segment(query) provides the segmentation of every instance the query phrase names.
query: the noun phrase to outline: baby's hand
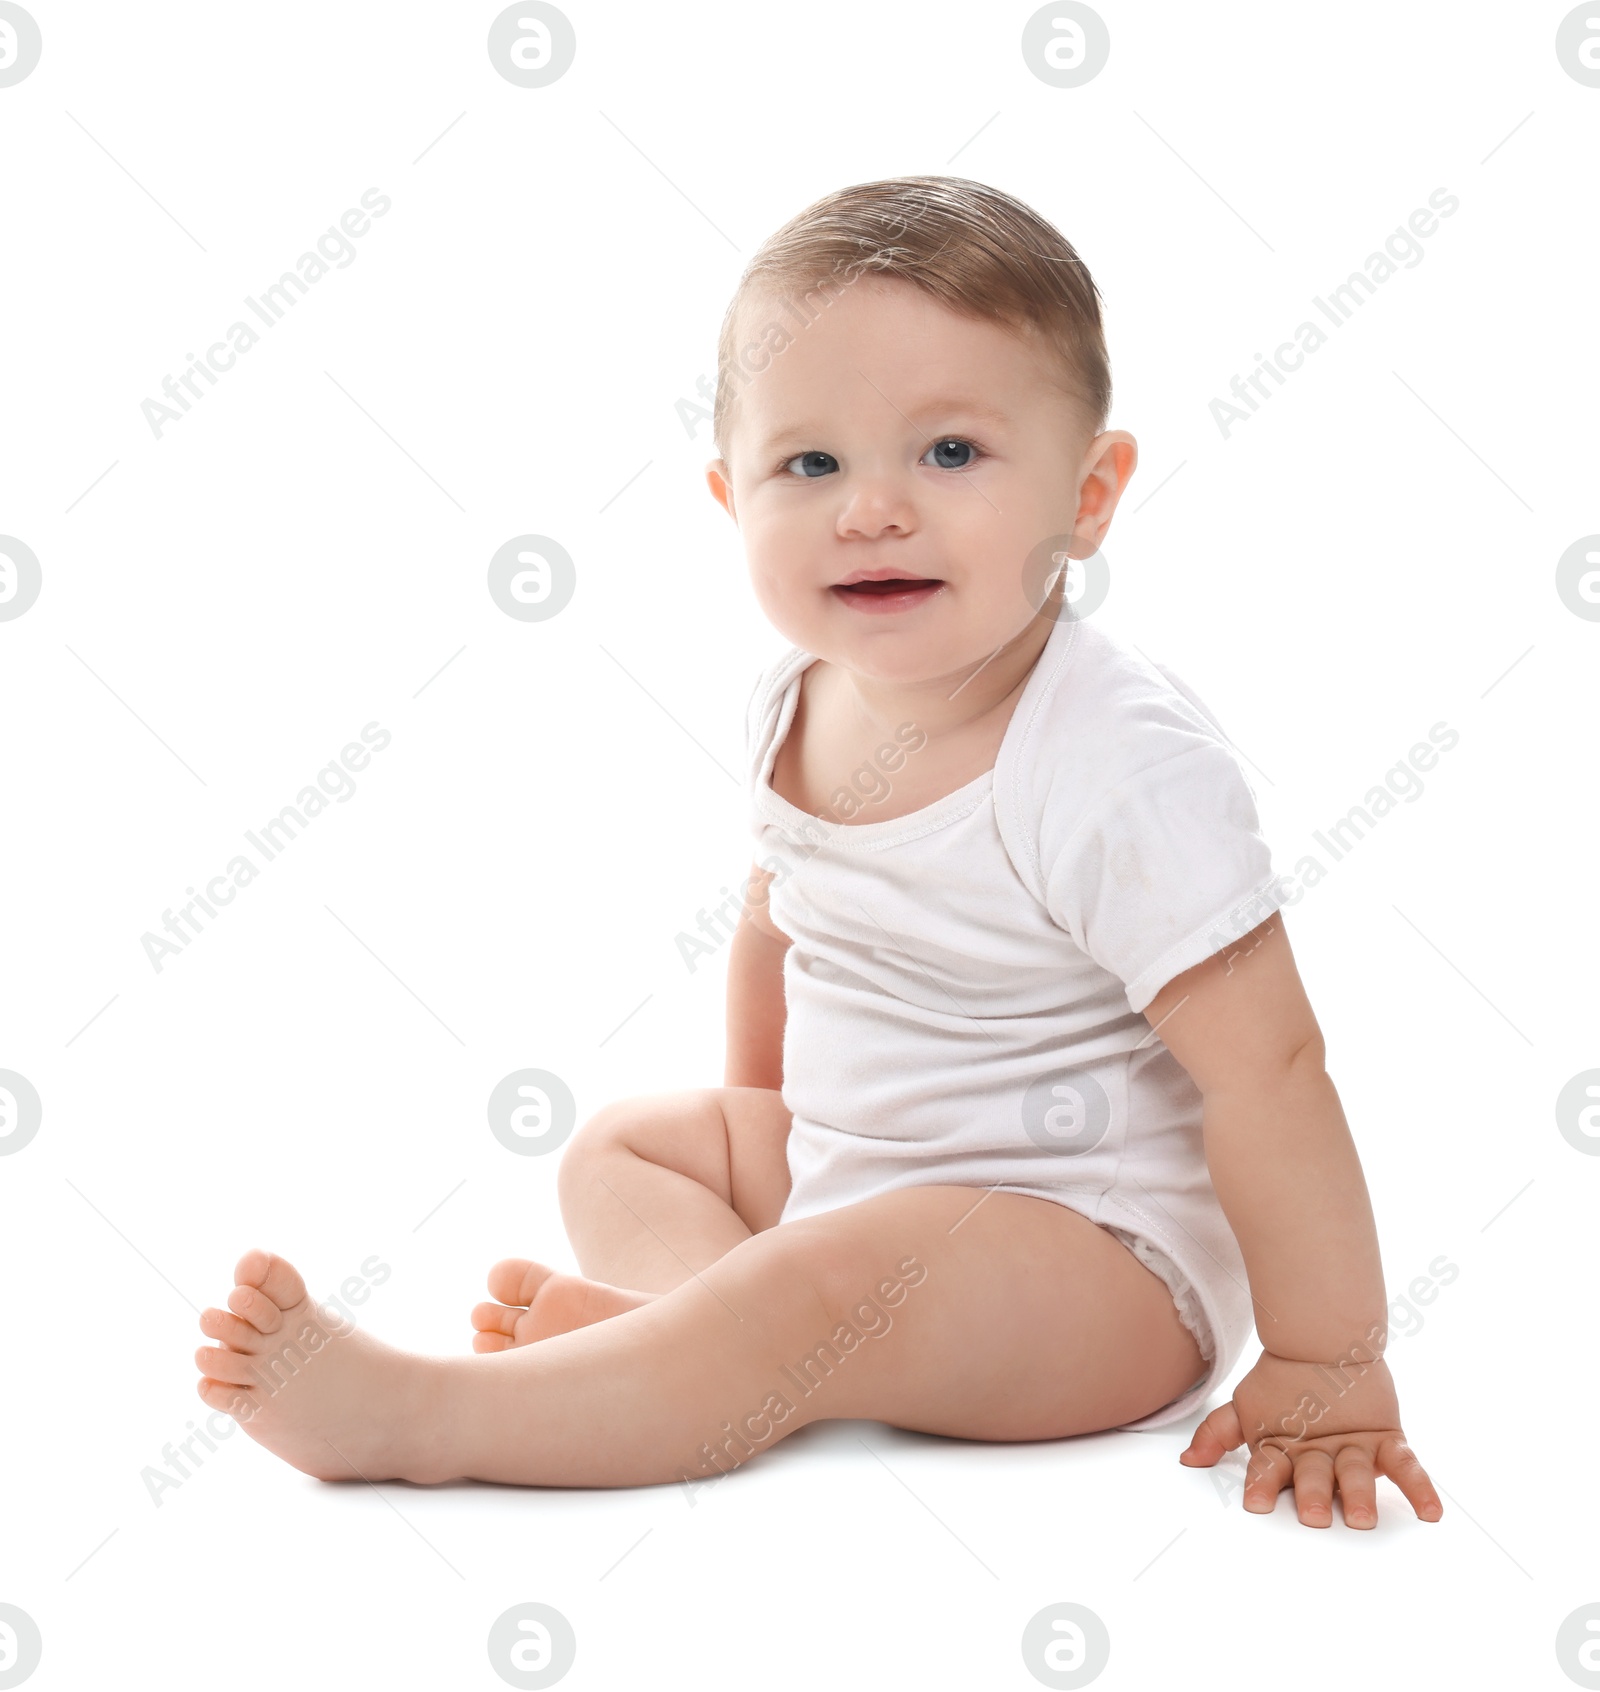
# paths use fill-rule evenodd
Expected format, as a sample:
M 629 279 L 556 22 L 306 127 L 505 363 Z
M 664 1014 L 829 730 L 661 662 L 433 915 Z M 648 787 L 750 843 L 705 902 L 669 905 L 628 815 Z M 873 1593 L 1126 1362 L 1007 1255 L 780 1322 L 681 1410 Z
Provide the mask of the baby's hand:
M 1386 1474 L 1400 1489 L 1422 1520 L 1438 1521 L 1443 1508 L 1430 1480 L 1406 1440 L 1399 1423 L 1397 1394 L 1387 1364 L 1380 1358 L 1363 1364 L 1320 1364 L 1281 1358 L 1266 1351 L 1239 1383 L 1230 1402 L 1210 1412 L 1178 1459 L 1192 1466 L 1213 1466 L 1225 1452 L 1247 1442 L 1251 1453 L 1243 1499 L 1247 1511 L 1272 1513 L 1280 1490 L 1293 1484 L 1300 1522 L 1315 1527 L 1331 1526 L 1333 1490 L 1337 1482 L 1347 1526 L 1371 1529 L 1376 1523 L 1376 1473 Z

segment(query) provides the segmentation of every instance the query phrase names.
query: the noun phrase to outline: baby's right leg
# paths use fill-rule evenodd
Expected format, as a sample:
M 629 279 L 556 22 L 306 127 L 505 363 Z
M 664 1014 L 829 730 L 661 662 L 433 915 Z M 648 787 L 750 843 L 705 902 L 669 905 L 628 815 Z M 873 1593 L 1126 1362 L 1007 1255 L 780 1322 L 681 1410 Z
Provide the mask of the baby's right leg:
M 618 1315 L 681 1285 L 745 1239 L 776 1225 L 790 1187 L 786 1150 L 790 1116 L 776 1090 L 734 1087 L 633 1096 L 606 1106 L 589 1119 L 565 1151 L 557 1179 L 563 1219 L 584 1276 L 563 1275 L 529 1259 L 504 1259 L 491 1269 L 487 1286 L 499 1304 L 479 1304 L 472 1313 L 476 1352 L 508 1349 Z
M 721 1087 L 632 1096 L 604 1107 L 586 1122 L 565 1152 L 557 1177 L 564 1223 L 584 1274 L 615 1286 L 656 1293 L 671 1291 L 746 1239 L 777 1224 L 790 1188 L 786 1149 L 791 1117 L 777 1091 L 750 1087 Z

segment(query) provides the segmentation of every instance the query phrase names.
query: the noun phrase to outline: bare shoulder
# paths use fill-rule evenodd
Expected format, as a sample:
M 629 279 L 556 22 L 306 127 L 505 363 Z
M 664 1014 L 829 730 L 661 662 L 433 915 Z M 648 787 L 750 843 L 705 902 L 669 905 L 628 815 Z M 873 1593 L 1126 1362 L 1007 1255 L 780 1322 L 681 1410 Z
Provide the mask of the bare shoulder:
M 770 784 L 774 792 L 802 810 L 812 811 L 807 795 L 805 751 L 813 736 L 807 732 L 813 713 L 814 678 L 822 663 L 819 659 L 801 672 L 799 679 L 799 696 L 788 730 L 779 746 L 770 776 Z
M 853 821 L 848 807 L 840 811 L 840 793 L 854 764 L 860 762 L 847 733 L 832 667 L 819 658 L 800 673 L 798 699 L 788 732 L 779 746 L 770 781 L 774 791 L 801 810 L 834 821 Z

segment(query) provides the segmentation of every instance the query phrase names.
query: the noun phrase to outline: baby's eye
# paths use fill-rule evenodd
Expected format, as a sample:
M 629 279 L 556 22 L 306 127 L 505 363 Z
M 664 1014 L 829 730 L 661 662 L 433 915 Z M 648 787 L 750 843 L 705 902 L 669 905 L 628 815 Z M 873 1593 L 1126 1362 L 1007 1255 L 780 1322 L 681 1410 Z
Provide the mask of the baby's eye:
M 814 450 L 797 455 L 786 462 L 782 467 L 787 471 L 797 464 L 807 466 L 796 473 L 801 477 L 812 479 L 829 472 L 830 468 L 837 468 L 837 460 L 825 452 Z M 824 461 L 819 465 L 814 461 Z
M 941 440 L 928 449 L 930 453 L 941 454 L 940 460 L 934 467 L 953 469 L 966 468 L 974 461 L 979 450 L 974 444 L 961 438 L 948 437 Z M 942 456 L 951 449 L 967 452 L 975 456 L 961 463 L 952 463 Z
M 982 453 L 974 443 L 956 437 L 946 437 L 928 449 L 928 453 L 940 455 L 933 468 L 962 469 L 970 467 Z M 795 456 L 784 463 L 781 468 L 805 479 L 815 479 L 838 469 L 838 461 L 830 454 L 816 449 Z M 965 453 L 971 456 L 957 462 L 952 462 L 949 455 L 953 452 L 957 454 Z M 793 470 L 796 465 L 802 466 L 798 471 Z M 924 454 L 923 463 L 927 460 L 928 454 Z

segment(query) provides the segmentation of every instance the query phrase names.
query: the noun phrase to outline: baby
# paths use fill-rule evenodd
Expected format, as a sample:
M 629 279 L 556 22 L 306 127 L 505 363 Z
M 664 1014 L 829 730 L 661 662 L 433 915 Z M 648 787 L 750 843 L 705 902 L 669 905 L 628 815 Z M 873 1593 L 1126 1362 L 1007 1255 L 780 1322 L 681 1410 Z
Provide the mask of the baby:
M 626 1099 L 596 1112 L 564 1150 L 558 1196 L 582 1277 L 512 1258 L 491 1270 L 470 1357 L 411 1356 L 333 1319 L 288 1262 L 255 1249 L 240 1259 L 227 1308 L 203 1312 L 199 1396 L 295 1467 L 320 1478 L 609 1486 L 709 1482 L 811 1421 L 841 1417 L 990 1442 L 1159 1426 L 1189 1416 L 1232 1370 L 1254 1326 L 1263 1355 L 1198 1427 L 1179 1460 L 1203 1467 L 1247 1443 L 1246 1509 L 1268 1513 L 1291 1485 L 1302 1524 L 1330 1526 L 1336 1487 L 1347 1525 L 1373 1527 L 1380 1472 L 1430 1521 L 1442 1505 L 1399 1425 L 1378 1243 L 1364 1179 L 1279 913 L 1289 891 L 1273 874 L 1251 791 L 1218 723 L 1180 678 L 1118 644 L 1089 615 L 1097 580 L 1071 564 L 1095 559 L 1137 462 L 1133 436 L 1105 429 L 1111 382 L 1094 282 L 1061 233 L 1007 194 L 962 178 L 912 177 L 848 187 L 807 208 L 768 241 L 743 275 L 722 327 L 709 485 L 742 534 L 758 604 L 791 646 L 757 681 L 747 711 L 747 766 L 756 854 L 729 959 L 725 1086 Z

